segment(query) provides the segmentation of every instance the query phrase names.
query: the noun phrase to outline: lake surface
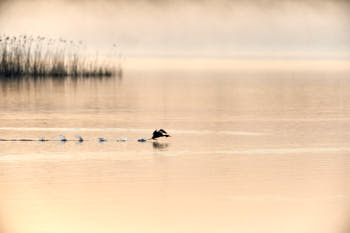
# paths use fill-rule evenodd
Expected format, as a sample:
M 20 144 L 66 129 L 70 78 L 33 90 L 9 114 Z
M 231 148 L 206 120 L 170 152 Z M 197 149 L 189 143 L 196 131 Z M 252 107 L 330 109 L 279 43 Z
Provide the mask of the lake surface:
M 39 142 L 0 142 L 0 233 L 7 233 L 129 233 L 133 232 L 162 233 L 209 232 L 226 233 L 349 233 L 350 197 L 350 72 L 285 71 L 173 70 L 145 70 L 126 70 L 122 78 L 59 79 L 59 78 L 7 80 L 0 80 L 0 139 L 57 139 L 57 134 L 63 134 L 69 139 L 74 139 L 74 135 L 81 135 L 86 141 L 61 143 L 57 141 Z M 172 137 L 152 142 L 138 143 L 137 139 L 150 137 L 153 129 L 166 129 Z M 103 137 L 110 141 L 99 143 L 97 137 Z M 127 137 L 127 142 L 112 141 Z

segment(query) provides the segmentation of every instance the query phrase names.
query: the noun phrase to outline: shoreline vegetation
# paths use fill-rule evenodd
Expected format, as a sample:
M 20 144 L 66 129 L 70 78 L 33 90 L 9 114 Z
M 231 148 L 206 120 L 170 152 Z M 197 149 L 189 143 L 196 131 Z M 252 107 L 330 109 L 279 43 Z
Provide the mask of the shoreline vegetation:
M 99 55 L 91 56 L 87 51 L 86 45 L 81 41 L 66 40 L 61 38 L 55 39 L 39 36 L 30 36 L 26 35 L 14 36 L 0 35 L 0 77 L 51 77 L 103 77 L 122 76 L 122 70 L 120 62 L 120 54 L 118 55 L 117 47 L 114 43 L 109 53 L 102 56 Z

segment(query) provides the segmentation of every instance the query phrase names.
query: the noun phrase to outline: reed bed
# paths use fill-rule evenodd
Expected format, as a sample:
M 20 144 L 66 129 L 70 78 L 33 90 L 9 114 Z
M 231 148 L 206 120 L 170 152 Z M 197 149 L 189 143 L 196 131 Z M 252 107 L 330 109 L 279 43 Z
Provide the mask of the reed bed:
M 116 45 L 113 45 L 108 54 L 101 56 L 96 55 L 92 56 L 87 51 L 86 45 L 80 41 L 78 42 L 61 39 L 54 39 L 41 36 L 29 36 L 25 35 L 15 36 L 0 35 L 0 77 L 19 77 L 23 76 L 46 77 L 64 77 L 68 76 L 77 77 L 96 77 L 121 75 L 121 67 L 117 60 L 117 50 Z

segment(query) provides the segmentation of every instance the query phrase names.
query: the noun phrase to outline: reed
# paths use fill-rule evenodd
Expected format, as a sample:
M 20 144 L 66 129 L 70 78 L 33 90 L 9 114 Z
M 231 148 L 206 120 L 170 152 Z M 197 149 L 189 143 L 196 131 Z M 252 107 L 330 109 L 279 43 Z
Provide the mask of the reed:
M 29 36 L 25 35 L 15 36 L 0 35 L 0 77 L 18 77 L 25 76 L 44 77 L 48 76 L 55 77 L 63 77 L 70 76 L 74 77 L 111 76 L 121 75 L 121 71 L 120 61 L 117 63 L 117 50 L 114 44 L 109 53 L 103 56 L 92 56 L 87 53 L 86 45 L 82 42 L 69 41 L 62 39 L 55 39 L 38 36 Z

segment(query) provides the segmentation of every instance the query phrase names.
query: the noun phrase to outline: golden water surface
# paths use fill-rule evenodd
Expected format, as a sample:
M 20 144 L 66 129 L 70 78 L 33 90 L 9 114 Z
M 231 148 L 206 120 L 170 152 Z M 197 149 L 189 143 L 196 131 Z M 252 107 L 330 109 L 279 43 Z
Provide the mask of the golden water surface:
M 80 135 L 86 140 L 81 143 L 71 141 L 19 142 L 0 141 L 0 233 L 137 233 L 141 232 L 154 233 L 214 233 L 345 233 L 350 231 L 348 220 L 350 213 L 350 88 L 349 71 L 303 71 L 271 70 L 265 71 L 205 70 L 128 70 L 122 78 L 101 78 L 73 79 L 45 78 L 1 79 L 0 84 L 0 139 L 58 139 L 57 134 L 63 134 L 69 139 L 75 139 L 73 135 Z M 138 138 L 150 138 L 153 129 L 165 128 L 172 137 L 154 142 L 137 143 Z M 107 142 L 99 143 L 97 137 L 107 138 Z M 122 138 L 127 138 L 127 142 L 115 142 Z

